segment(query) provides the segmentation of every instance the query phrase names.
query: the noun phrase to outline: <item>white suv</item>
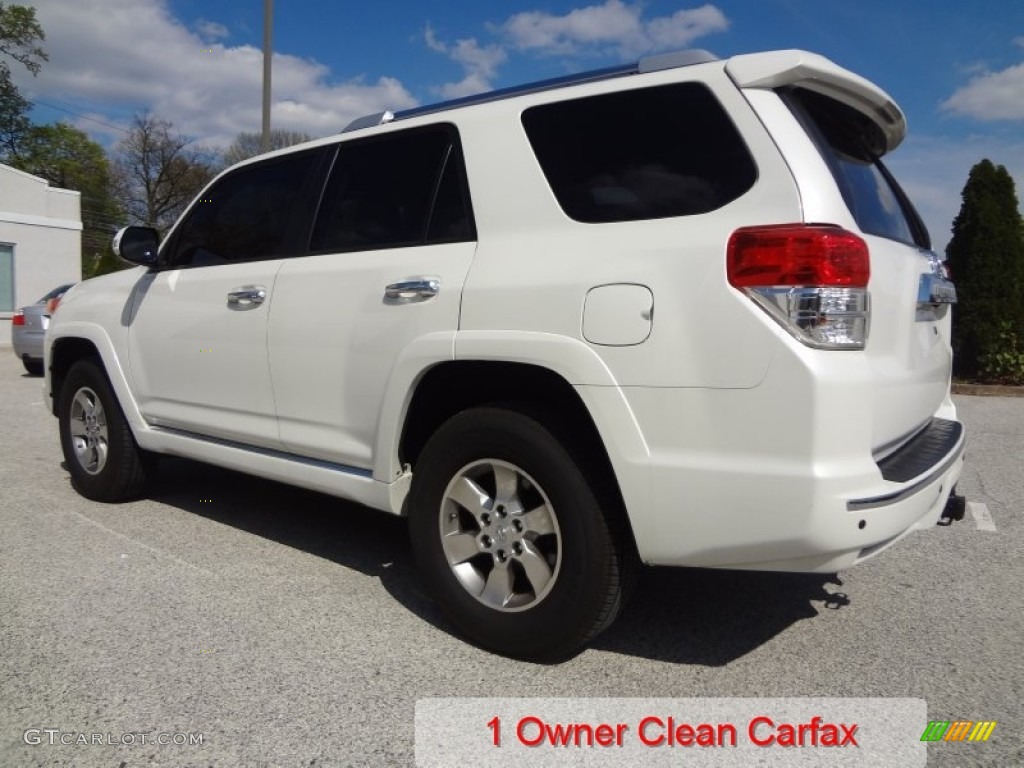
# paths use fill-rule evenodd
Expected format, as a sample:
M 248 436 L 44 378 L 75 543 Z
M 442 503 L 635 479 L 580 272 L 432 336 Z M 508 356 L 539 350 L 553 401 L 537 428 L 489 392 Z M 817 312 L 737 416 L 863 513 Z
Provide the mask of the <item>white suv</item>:
M 817 55 L 785 50 L 720 60 L 696 51 L 358 121 L 341 134 L 251 159 L 224 172 L 200 195 L 158 248 L 156 232 L 135 226 L 119 233 L 114 249 L 138 268 L 86 282 L 66 295 L 47 335 L 46 380 L 73 486 L 88 498 L 112 502 L 139 494 L 159 454 L 185 456 L 345 498 L 408 518 L 412 544 L 426 586 L 460 631 L 485 648 L 526 659 L 559 659 L 581 647 L 615 619 L 638 564 L 826 572 L 853 566 L 943 516 L 961 470 L 964 436 L 950 397 L 949 305 L 956 295 L 918 214 L 879 158 L 901 143 L 905 117 L 885 92 Z

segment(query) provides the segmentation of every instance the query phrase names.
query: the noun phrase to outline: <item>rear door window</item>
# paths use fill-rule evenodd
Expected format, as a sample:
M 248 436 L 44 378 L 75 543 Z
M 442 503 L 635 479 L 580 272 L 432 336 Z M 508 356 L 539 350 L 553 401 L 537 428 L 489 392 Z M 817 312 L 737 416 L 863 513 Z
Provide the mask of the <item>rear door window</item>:
M 861 230 L 866 233 L 930 249 L 930 239 L 922 220 L 899 185 L 880 159 L 885 150 L 885 142 L 880 130 L 867 116 L 829 97 L 804 89 L 792 89 L 784 94 L 784 98 L 815 140 L 829 164 L 844 199 Z
M 473 240 L 475 235 L 458 136 L 454 126 L 446 124 L 401 132 L 366 140 L 341 143 L 326 186 L 309 246 L 311 252 L 340 252 L 402 247 Z
M 701 83 L 683 83 L 624 91 L 528 108 L 521 119 L 542 169 L 562 209 L 570 217 L 585 224 L 696 215 L 713 211 L 735 200 L 752 187 L 757 177 L 756 166 L 743 140 L 714 94 Z

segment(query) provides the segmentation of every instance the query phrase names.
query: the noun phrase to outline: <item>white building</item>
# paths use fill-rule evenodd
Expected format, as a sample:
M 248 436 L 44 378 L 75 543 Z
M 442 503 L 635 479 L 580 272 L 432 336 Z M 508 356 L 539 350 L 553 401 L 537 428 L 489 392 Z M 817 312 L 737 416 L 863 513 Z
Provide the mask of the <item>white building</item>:
M 11 342 L 10 331 L 13 311 L 36 300 L 60 284 L 81 281 L 81 205 L 79 192 L 50 187 L 48 181 L 0 164 L 0 346 L 9 346 Z

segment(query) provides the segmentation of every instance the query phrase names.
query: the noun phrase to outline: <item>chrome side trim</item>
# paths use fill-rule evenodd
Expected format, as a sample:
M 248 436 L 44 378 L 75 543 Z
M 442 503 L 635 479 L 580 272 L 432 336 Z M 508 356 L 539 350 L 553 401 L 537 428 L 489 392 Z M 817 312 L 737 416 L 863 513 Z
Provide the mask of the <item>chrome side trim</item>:
M 283 460 L 311 467 L 339 472 L 368 479 L 372 479 L 373 474 L 372 470 L 324 461 L 282 451 L 253 446 L 235 441 L 212 437 L 180 429 L 158 426 L 150 426 L 151 430 L 158 433 L 170 434 L 197 441 L 234 449 L 270 458 Z

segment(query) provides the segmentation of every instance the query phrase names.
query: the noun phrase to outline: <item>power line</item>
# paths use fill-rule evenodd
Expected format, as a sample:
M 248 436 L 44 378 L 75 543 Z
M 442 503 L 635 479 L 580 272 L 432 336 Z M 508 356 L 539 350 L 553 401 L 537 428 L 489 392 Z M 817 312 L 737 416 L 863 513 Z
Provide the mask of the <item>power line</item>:
M 131 132 L 128 129 L 105 122 L 57 105 L 34 99 L 33 104 L 42 106 L 57 110 L 71 115 L 121 132 L 127 134 Z

